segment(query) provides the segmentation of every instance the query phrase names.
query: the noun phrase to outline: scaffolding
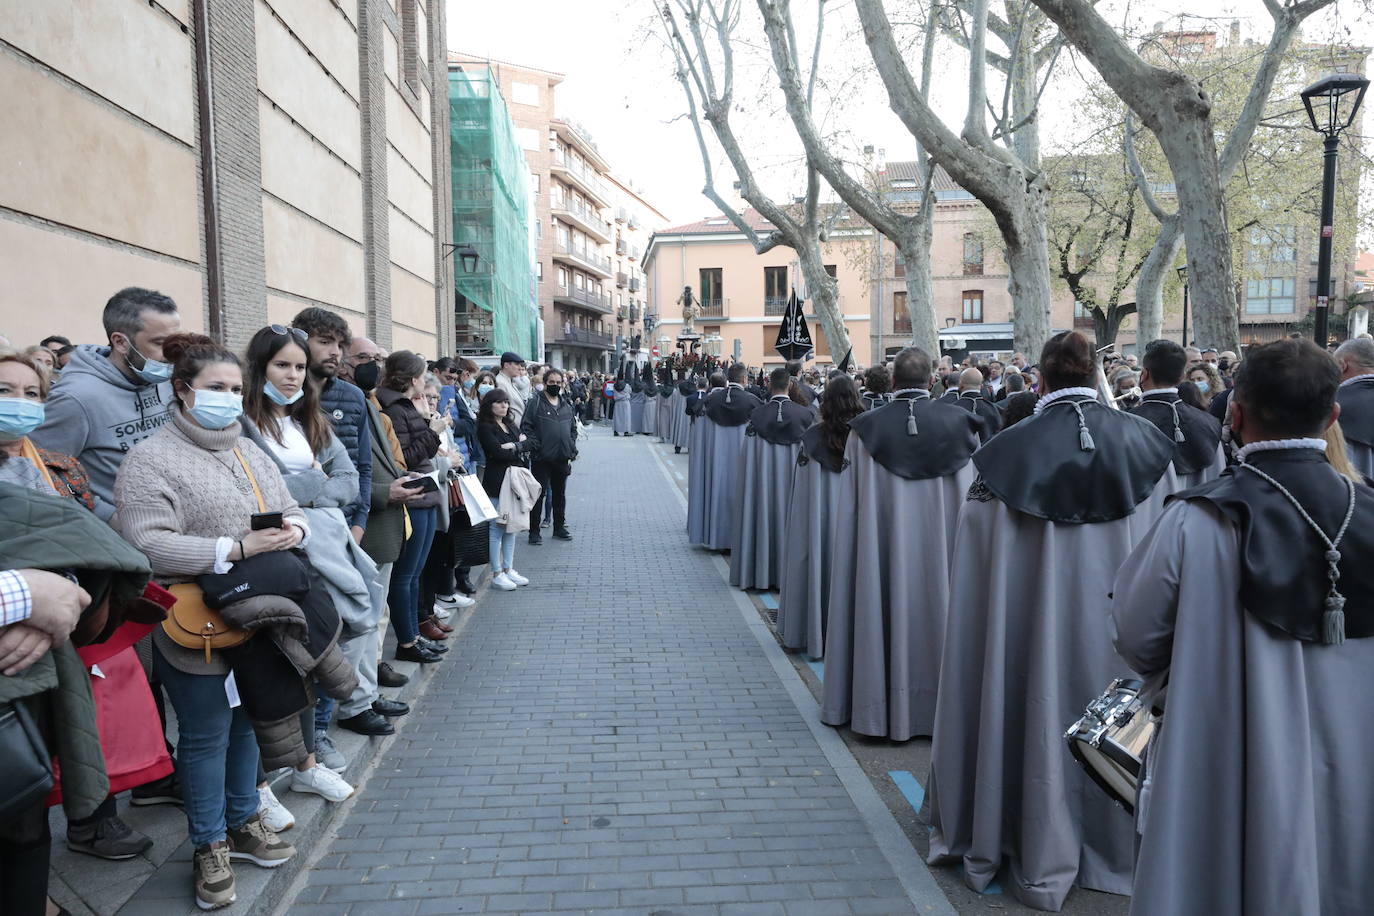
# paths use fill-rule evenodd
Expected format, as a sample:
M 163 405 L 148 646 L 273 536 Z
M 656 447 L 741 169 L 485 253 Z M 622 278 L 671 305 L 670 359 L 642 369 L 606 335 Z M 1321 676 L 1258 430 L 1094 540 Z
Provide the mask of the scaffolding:
M 453 240 L 459 250 L 454 262 L 457 347 L 459 355 L 486 356 L 512 351 L 531 359 L 538 357 L 538 310 L 532 266 L 530 170 L 515 136 L 515 129 L 493 74 L 487 69 L 458 69 L 449 72 L 449 90 L 453 207 Z M 476 266 L 461 257 L 466 245 L 477 251 Z

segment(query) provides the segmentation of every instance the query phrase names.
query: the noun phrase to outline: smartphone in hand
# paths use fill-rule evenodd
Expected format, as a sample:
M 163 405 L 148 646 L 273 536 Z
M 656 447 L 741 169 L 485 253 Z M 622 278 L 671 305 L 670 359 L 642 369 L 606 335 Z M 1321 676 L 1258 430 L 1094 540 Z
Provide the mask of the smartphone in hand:
M 437 483 L 432 475 L 424 475 L 408 480 L 403 481 L 402 486 L 410 489 L 414 489 L 424 493 L 437 491 L 438 487 Z
M 274 528 L 279 529 L 284 527 L 284 518 L 282 512 L 267 512 L 263 513 L 255 513 L 251 516 L 250 529 L 254 531 Z

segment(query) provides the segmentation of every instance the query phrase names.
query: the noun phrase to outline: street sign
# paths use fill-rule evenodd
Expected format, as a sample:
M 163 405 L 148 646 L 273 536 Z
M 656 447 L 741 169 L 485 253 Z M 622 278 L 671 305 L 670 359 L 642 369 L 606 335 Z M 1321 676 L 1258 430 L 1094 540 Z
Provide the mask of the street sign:
M 656 358 L 661 355 L 659 347 L 656 345 L 651 348 L 651 355 Z

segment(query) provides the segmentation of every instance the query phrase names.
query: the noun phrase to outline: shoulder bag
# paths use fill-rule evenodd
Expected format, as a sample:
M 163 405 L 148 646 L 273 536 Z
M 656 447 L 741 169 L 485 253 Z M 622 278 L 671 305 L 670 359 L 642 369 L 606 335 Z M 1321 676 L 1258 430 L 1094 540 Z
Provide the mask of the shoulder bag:
M 184 583 L 170 586 L 168 590 L 175 596 L 176 600 L 162 624 L 164 632 L 177 644 L 186 648 L 204 650 L 206 664 L 210 663 L 212 649 L 225 649 L 241 645 L 253 634 L 249 631 L 233 627 L 226 623 L 219 612 L 205 604 L 203 588 L 195 583 Z M 267 510 L 256 479 L 238 447 L 233 450 L 253 489 L 260 513 Z

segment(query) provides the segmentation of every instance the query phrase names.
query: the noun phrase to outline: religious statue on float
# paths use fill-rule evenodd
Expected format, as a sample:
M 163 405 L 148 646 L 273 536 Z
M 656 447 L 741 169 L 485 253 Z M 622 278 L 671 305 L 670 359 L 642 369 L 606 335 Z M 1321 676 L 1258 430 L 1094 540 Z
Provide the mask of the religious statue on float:
M 699 304 L 694 300 L 692 288 L 689 286 L 685 286 L 682 294 L 676 302 L 682 309 L 683 325 L 681 336 L 696 334 L 694 324 L 695 319 L 701 316 L 702 310 Z

